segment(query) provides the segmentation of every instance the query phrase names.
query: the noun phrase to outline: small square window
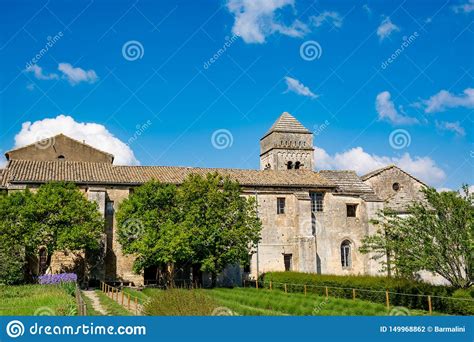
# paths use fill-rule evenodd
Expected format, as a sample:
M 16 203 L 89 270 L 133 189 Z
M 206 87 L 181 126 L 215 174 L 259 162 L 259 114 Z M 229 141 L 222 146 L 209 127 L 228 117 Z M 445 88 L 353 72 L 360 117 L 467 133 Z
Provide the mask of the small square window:
M 314 212 L 322 212 L 323 210 L 323 201 L 324 193 L 316 192 L 310 194 L 311 198 L 311 210 Z
M 357 204 L 347 204 L 347 217 L 356 217 L 357 208 Z
M 284 214 L 285 212 L 285 198 L 277 198 L 277 214 Z

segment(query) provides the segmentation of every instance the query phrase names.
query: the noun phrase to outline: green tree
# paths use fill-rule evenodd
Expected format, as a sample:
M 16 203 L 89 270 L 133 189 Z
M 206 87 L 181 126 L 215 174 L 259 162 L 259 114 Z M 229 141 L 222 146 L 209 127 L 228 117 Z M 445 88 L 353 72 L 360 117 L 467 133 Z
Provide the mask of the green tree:
M 167 265 L 168 281 L 172 285 L 176 265 L 190 264 L 199 266 L 202 271 L 211 273 L 215 282 L 216 275 L 228 265 L 247 262 L 249 252 L 258 240 L 261 226 L 256 214 L 255 201 L 241 196 L 240 185 L 216 174 L 210 174 L 206 176 L 191 175 L 178 187 L 153 181 L 147 183 L 138 188 L 120 205 L 117 215 L 119 241 L 125 253 L 135 255 L 134 271 L 138 272 L 149 266 Z
M 212 276 L 212 282 L 214 286 L 217 274 L 224 270 L 226 266 L 233 264 L 244 264 L 248 262 L 249 253 L 256 245 L 260 238 L 261 224 L 256 212 L 256 203 L 253 197 L 247 198 L 243 197 L 240 186 L 237 182 L 232 181 L 228 178 L 224 178 L 217 174 L 209 174 L 204 177 L 197 175 L 191 175 L 182 185 L 179 190 L 179 203 L 185 215 L 183 223 L 187 231 L 191 232 L 193 237 L 191 243 L 195 256 L 194 261 L 200 265 L 203 272 L 209 272 Z
M 401 217 L 390 211 L 384 211 L 374 223 L 378 224 L 379 228 L 376 234 L 364 238 L 360 251 L 364 253 L 373 253 L 373 259 L 382 260 L 385 269 L 390 273 L 394 271 L 397 276 L 411 277 L 420 270 L 426 270 L 440 275 L 447 279 L 454 287 L 466 288 L 473 284 L 473 268 L 474 210 L 474 195 L 468 191 L 468 186 L 463 186 L 463 192 L 438 192 L 432 188 L 423 189 L 425 201 L 413 203 L 408 209 L 408 215 Z
M 179 209 L 176 196 L 177 190 L 176 186 L 169 184 L 163 184 L 157 181 L 150 181 L 139 187 L 126 199 L 122 202 L 116 215 L 118 226 L 118 238 L 125 254 L 133 254 L 136 258 L 134 264 L 134 272 L 139 272 L 150 266 L 166 265 L 168 273 L 168 282 L 172 285 L 176 264 L 190 259 L 193 254 L 189 244 L 190 238 L 190 232 L 185 231 L 181 225 L 183 213 Z

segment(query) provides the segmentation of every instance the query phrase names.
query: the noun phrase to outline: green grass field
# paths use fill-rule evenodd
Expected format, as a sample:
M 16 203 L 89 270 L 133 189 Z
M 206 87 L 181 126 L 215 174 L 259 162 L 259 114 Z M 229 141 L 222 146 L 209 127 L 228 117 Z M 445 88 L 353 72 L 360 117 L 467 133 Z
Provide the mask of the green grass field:
M 99 298 L 100 303 L 105 310 L 106 310 L 109 315 L 116 316 L 129 316 L 134 315 L 114 300 L 110 298 L 100 290 L 95 290 L 96 293 Z
M 50 285 L 23 285 L 19 286 L 0 286 L 0 315 L 4 316 L 9 315 L 76 315 L 77 310 L 76 307 L 75 298 L 67 293 L 58 286 Z

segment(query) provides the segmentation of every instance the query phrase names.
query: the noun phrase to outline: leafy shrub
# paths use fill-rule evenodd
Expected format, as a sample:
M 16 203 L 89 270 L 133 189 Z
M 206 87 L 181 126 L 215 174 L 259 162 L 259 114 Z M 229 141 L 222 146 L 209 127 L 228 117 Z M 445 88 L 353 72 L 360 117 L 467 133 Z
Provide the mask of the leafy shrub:
M 7 285 L 21 284 L 24 280 L 24 268 L 25 262 L 22 253 L 20 253 L 18 247 L 10 247 L 3 243 L 0 243 L 0 284 Z
M 468 300 L 474 299 L 474 287 L 468 290 L 464 289 L 459 289 L 454 292 L 452 297 L 458 300 L 451 300 L 450 307 L 450 311 L 458 313 L 464 315 L 474 315 L 474 302 Z
M 145 305 L 144 310 L 147 315 L 158 316 L 202 316 L 211 315 L 214 309 L 219 306 L 214 300 L 202 291 L 198 290 L 174 289 L 157 292 Z
M 412 309 L 428 310 L 428 300 L 426 296 L 419 295 L 432 295 L 432 301 L 433 309 L 437 311 L 456 314 L 467 314 L 461 303 L 461 306 L 451 304 L 454 302 L 462 302 L 446 298 L 438 298 L 441 297 L 451 297 L 455 289 L 452 287 L 432 285 L 427 283 L 403 279 L 369 276 L 351 276 L 319 275 L 306 273 L 290 272 L 270 272 L 261 277 L 261 284 L 268 288 L 270 280 L 274 289 L 283 289 L 286 282 L 288 292 L 303 292 L 304 285 L 307 284 L 307 291 L 321 295 L 325 295 L 325 287 L 328 287 L 328 291 L 330 296 L 341 298 L 352 298 L 352 289 L 356 289 L 356 298 L 379 303 L 385 303 L 385 292 L 387 289 L 390 293 L 390 306 L 403 306 Z M 469 305 L 473 305 L 473 302 L 465 302 Z

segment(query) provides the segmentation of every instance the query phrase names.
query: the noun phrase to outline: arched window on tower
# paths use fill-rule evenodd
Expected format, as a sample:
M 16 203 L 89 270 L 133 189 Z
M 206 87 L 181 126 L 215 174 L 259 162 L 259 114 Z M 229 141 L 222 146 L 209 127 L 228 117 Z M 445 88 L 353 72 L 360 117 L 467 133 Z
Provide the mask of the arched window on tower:
M 295 161 L 295 165 L 294 168 L 296 169 L 300 169 L 301 164 L 298 160 L 296 163 Z
M 287 169 L 292 169 L 293 167 L 293 165 L 292 161 L 288 161 L 287 164 Z
M 341 264 L 343 268 L 347 268 L 351 267 L 351 242 L 348 240 L 344 240 L 341 244 Z

